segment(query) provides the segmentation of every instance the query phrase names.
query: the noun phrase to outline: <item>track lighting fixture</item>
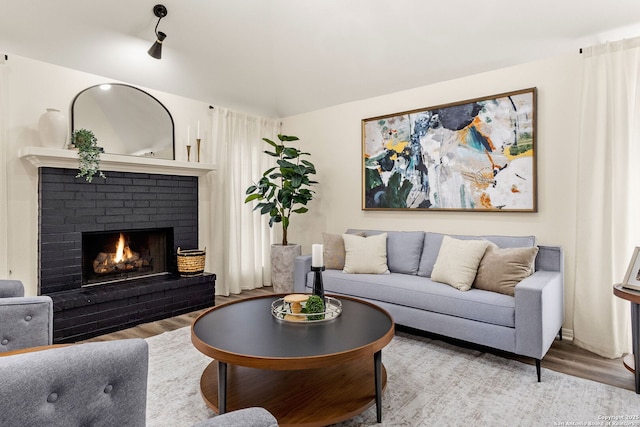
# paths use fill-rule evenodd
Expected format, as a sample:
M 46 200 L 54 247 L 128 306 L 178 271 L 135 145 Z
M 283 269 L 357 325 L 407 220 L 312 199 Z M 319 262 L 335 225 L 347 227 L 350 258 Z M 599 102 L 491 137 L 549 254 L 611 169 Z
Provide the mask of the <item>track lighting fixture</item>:
M 159 4 L 154 6 L 153 11 L 154 15 L 159 18 L 155 28 L 156 40 L 149 50 L 148 49 L 148 54 L 152 57 L 156 59 L 161 59 L 162 53 L 162 45 L 163 41 L 166 37 L 166 34 L 157 30 L 161 19 L 167 16 L 167 8 L 163 5 Z

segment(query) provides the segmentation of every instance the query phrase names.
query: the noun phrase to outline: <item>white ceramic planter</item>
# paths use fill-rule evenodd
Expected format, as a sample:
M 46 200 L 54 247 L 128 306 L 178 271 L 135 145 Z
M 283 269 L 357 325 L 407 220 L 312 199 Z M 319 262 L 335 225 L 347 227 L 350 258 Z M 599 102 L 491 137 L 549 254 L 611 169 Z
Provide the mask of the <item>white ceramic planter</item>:
M 288 294 L 293 293 L 294 287 L 294 262 L 296 257 L 301 255 L 301 245 L 297 244 L 291 244 L 284 246 L 280 244 L 273 244 L 271 247 L 271 280 L 275 293 L 283 293 Z

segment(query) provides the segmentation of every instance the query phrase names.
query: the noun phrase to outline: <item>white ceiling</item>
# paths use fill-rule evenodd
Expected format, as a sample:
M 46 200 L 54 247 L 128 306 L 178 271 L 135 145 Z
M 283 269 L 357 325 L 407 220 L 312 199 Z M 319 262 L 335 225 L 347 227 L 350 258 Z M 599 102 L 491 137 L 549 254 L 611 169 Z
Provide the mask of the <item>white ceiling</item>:
M 618 38 L 640 35 L 640 0 L 482 0 L 451 0 L 438 2 L 425 0 L 214 0 L 0 0 L 0 52 L 28 57 L 199 100 L 212 104 L 273 117 L 283 117 L 326 107 L 553 56 L 577 52 L 579 48 L 601 42 L 612 36 Z M 161 60 L 152 59 L 145 53 L 154 40 L 153 30 L 157 20 L 152 11 L 153 5 L 160 2 L 168 8 L 168 16 L 161 21 L 159 29 L 167 34 Z

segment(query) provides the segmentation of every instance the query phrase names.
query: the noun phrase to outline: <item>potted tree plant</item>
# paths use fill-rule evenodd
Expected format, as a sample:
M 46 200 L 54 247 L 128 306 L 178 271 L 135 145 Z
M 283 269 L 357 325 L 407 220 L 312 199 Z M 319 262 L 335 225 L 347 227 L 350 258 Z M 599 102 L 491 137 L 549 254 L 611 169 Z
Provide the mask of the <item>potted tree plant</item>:
M 87 182 L 92 182 L 93 177 L 97 174 L 103 178 L 107 178 L 100 169 L 100 154 L 103 150 L 97 146 L 97 139 L 92 131 L 85 129 L 77 129 L 72 133 L 71 144 L 78 149 L 79 165 L 79 172 L 75 177 L 85 177 Z
M 298 137 L 278 134 L 279 144 L 267 138 L 262 139 L 273 149 L 264 151 L 268 155 L 277 158 L 277 165 L 265 171 L 259 181 L 250 186 L 246 191 L 245 204 L 257 200 L 254 210 L 259 210 L 261 215 L 269 214 L 269 224 L 271 228 L 276 223 L 282 223 L 282 245 L 271 245 L 272 283 L 276 292 L 281 293 L 290 293 L 293 289 L 293 264 L 295 257 L 301 255 L 301 245 L 288 243 L 288 230 L 291 214 L 302 214 L 308 211 L 307 204 L 313 197 L 314 191 L 309 188 L 318 182 L 309 178 L 316 173 L 314 164 L 302 157 L 311 155 L 294 147 L 286 146 L 285 143 L 299 141 Z

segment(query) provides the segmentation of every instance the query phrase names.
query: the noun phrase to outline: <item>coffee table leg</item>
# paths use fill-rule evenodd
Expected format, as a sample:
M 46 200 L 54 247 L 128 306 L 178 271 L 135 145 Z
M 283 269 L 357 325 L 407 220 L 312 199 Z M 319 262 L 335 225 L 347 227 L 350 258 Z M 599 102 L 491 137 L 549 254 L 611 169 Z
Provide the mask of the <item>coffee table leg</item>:
M 222 362 L 218 361 L 218 397 L 219 415 L 226 413 L 227 393 L 227 364 Z
M 382 422 L 382 354 L 381 350 L 374 353 L 374 367 L 375 387 L 375 391 L 377 422 L 380 423 Z

